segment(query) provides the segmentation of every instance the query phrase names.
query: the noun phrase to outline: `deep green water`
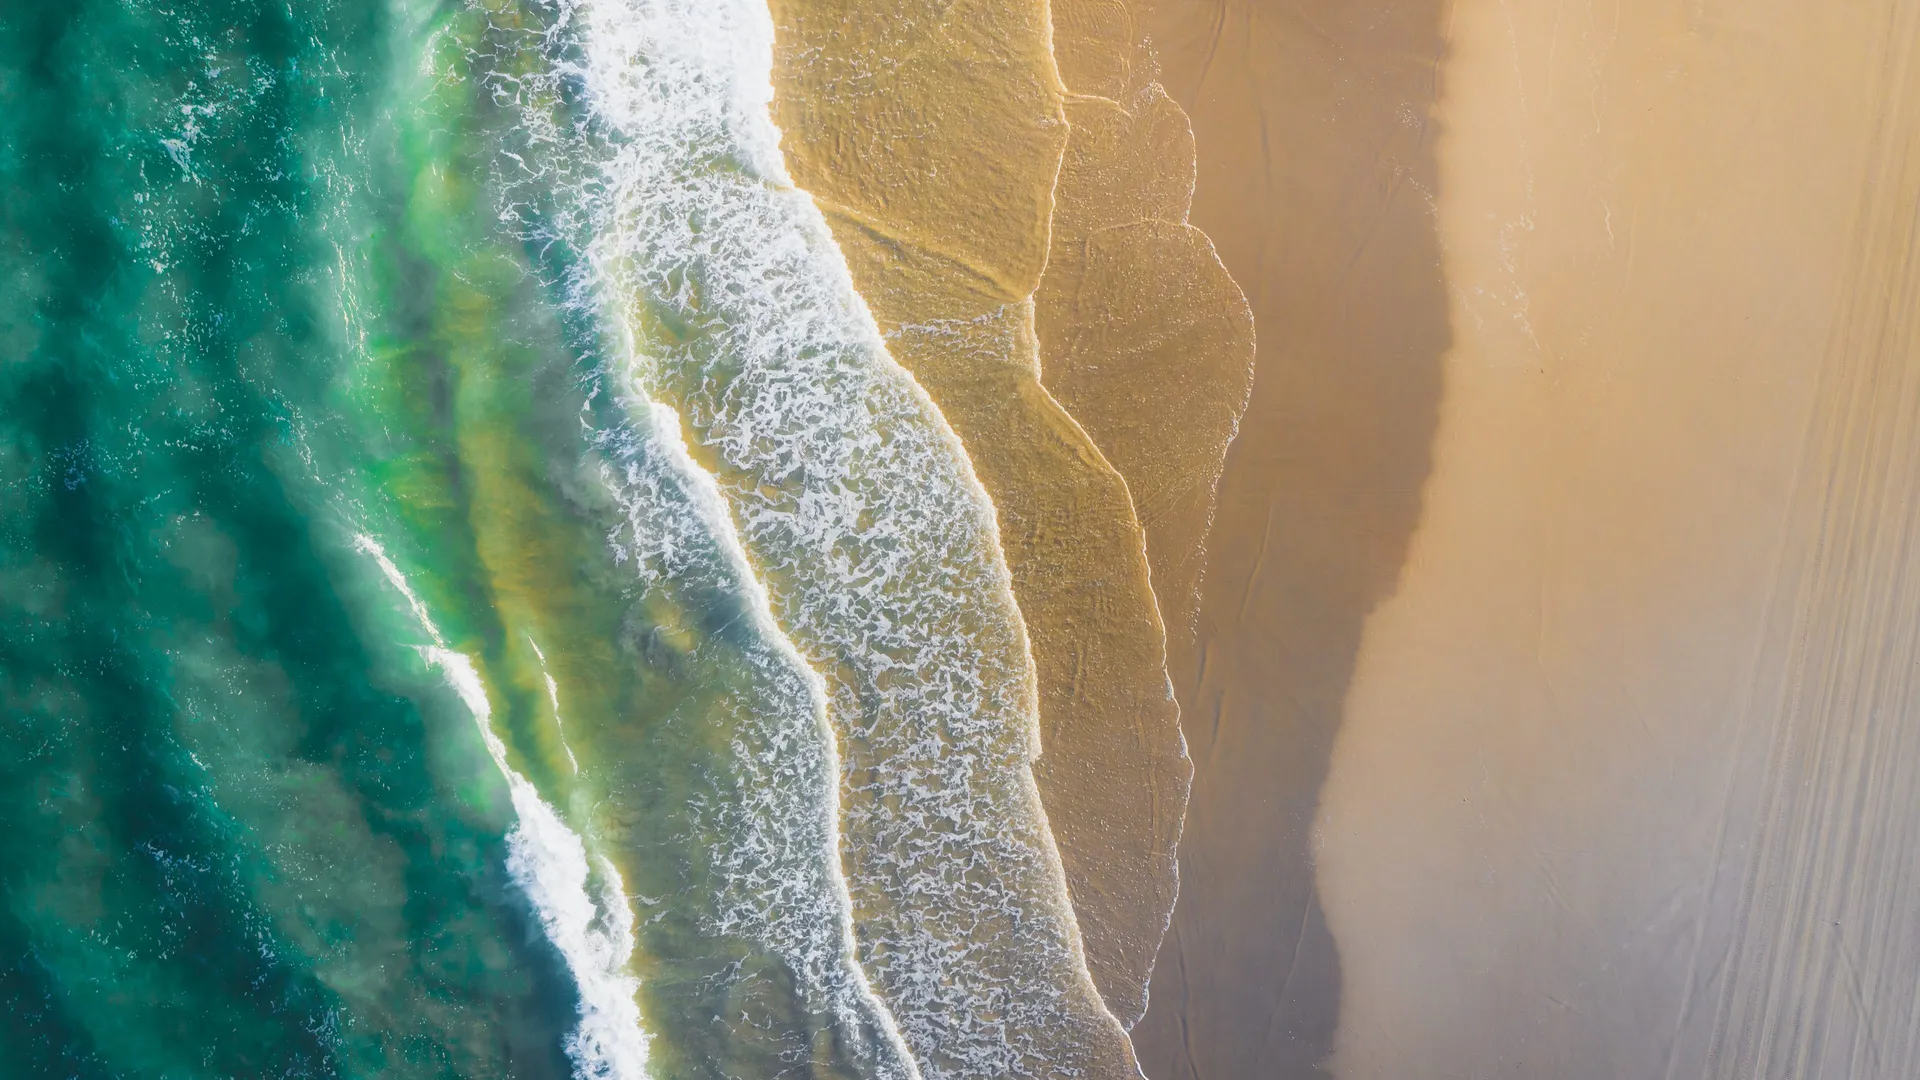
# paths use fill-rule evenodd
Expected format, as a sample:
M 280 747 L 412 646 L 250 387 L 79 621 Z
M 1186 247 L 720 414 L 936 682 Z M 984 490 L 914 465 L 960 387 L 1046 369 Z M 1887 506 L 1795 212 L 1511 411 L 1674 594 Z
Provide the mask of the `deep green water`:
M 1018 724 L 1024 655 L 984 506 L 939 424 L 880 364 L 879 342 L 838 275 L 808 293 L 824 227 L 783 240 L 792 203 L 739 148 L 694 152 L 647 143 L 651 123 L 693 147 L 723 127 L 677 128 L 651 106 L 695 100 L 668 78 L 615 124 L 582 97 L 605 64 L 591 33 L 664 34 L 669 8 L 627 26 L 599 4 L 326 0 L 0 0 L 0 1006 L 0 1077 L 1039 1076 L 1088 1020 L 1064 903 L 1024 772 L 1031 736 Z M 796 379 L 856 404 L 845 453 L 827 445 Z M 622 177 L 699 197 L 636 201 Z M 795 342 L 754 329 L 767 318 L 817 334 Z M 739 298 L 758 285 L 825 311 Z M 622 374 L 633 350 L 658 358 L 637 383 Z M 624 219 L 642 239 L 608 247 L 609 223 Z M 769 229 L 703 247 L 688 237 Z M 763 270 L 758 251 L 799 253 Z
M 0 388 L 0 680 L 4 909 L 0 914 L 0 1068 L 15 1076 L 548 1076 L 572 1071 L 561 1044 L 575 1021 L 573 981 L 506 871 L 507 791 L 457 698 L 408 645 L 421 642 L 350 539 L 367 527 L 433 570 L 421 587 L 443 628 L 497 672 L 500 729 L 528 744 L 520 766 L 559 791 L 552 726 L 521 630 L 540 608 L 555 664 L 602 661 L 578 710 L 585 723 L 619 713 L 627 737 L 665 751 L 622 773 L 650 856 L 686 827 L 671 811 L 717 724 L 699 731 L 702 692 L 669 656 L 636 665 L 654 627 L 637 624 L 591 515 L 535 494 L 547 456 L 579 457 L 578 391 L 565 334 L 519 238 L 480 203 L 496 109 L 470 72 L 421 88 L 436 29 L 445 58 L 488 43 L 472 12 L 353 3 L 7 4 L 0 18 L 0 162 L 5 190 Z M 717 1012 L 728 992 L 716 973 L 750 949 L 697 938 L 688 904 L 652 928 L 667 1011 Z M 671 895 L 700 871 L 673 850 L 630 888 Z
M 422 162 L 388 112 L 409 33 L 372 4 L 84 3 L 0 7 L 0 169 L 4 170 L 0 387 L 0 680 L 4 911 L 0 911 L 0 1068 L 15 1076 L 565 1075 L 575 990 L 505 868 L 506 790 L 456 700 L 409 649 L 346 546 L 351 514 L 393 520 L 380 470 L 447 443 L 452 423 L 431 384 L 386 387 L 398 446 L 369 456 L 345 401 L 371 392 L 339 311 L 352 290 L 341 255 L 419 275 L 384 287 L 381 348 L 432 351 L 430 321 L 447 306 L 423 265 L 408 191 Z M 445 385 L 451 365 L 423 356 L 412 378 Z M 449 561 L 453 587 L 482 588 L 467 566 Z M 457 545 L 451 513 L 431 524 Z

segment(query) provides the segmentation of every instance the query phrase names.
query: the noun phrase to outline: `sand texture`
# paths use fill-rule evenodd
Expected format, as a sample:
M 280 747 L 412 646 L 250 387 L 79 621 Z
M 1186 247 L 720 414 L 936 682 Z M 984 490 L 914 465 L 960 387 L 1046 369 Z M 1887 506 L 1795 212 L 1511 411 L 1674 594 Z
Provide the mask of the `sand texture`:
M 859 287 L 898 358 L 930 393 L 960 437 L 997 509 L 1001 538 L 1036 661 L 1043 754 L 1034 771 L 1065 869 L 1093 980 L 1116 1017 L 1129 1025 L 1143 1009 L 1145 980 L 1175 893 L 1173 857 L 1190 775 L 1166 673 L 1164 636 L 1151 592 L 1143 533 L 1121 475 L 1040 382 L 1032 298 L 1046 264 L 1054 184 L 1067 136 L 1044 4 L 1005 2 L 881 4 L 862 0 L 777 0 L 776 112 L 789 169 L 824 209 Z
M 1437 131 L 1437 211 L 1452 331 L 1424 511 L 1396 594 L 1369 619 L 1318 822 L 1320 884 L 1344 979 L 1334 1075 L 1357 1078 L 1903 1078 L 1920 1068 L 1915 861 L 1920 591 L 1916 217 L 1920 203 L 1920 3 L 1637 1 L 1588 5 L 1459 0 L 1445 15 Z
M 1055 51 L 1065 88 L 1069 136 L 1056 190 L 1050 261 L 1035 299 L 1044 381 L 1126 479 L 1146 534 L 1154 588 L 1175 655 L 1190 651 L 1218 476 L 1251 388 L 1254 334 L 1246 301 L 1204 232 L 1187 223 L 1194 182 L 1194 144 L 1186 115 L 1157 82 L 1130 8 L 1113 0 L 1061 0 L 1053 5 Z
M 890 340 L 959 430 L 996 501 L 1039 664 L 1046 750 L 1039 772 L 1102 994 L 1130 1022 L 1172 881 L 1164 857 L 1178 835 L 1180 896 L 1132 1042 L 1150 1078 L 1907 1078 L 1920 1069 L 1913 837 L 1920 831 L 1920 554 L 1920 266 L 1920 0 L 1619 0 L 1615 2 L 1062 0 L 1048 11 L 783 4 L 782 118 L 797 179 L 817 193 Z M 1178 820 L 1186 775 L 1159 671 L 1170 673 L 1195 771 L 1183 835 Z M 1258 326 L 1252 397 L 1234 427 Z

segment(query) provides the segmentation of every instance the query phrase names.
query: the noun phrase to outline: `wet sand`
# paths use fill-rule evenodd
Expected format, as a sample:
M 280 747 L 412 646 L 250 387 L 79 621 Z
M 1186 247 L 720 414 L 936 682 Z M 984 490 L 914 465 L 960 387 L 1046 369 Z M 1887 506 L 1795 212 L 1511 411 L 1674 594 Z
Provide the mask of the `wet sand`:
M 1132 1034 L 1144 1069 L 1155 1080 L 1312 1077 L 1332 1047 L 1342 985 L 1340 961 L 1317 902 L 1308 838 L 1365 616 L 1393 588 L 1419 509 L 1440 389 L 1439 361 L 1452 340 L 1431 203 L 1435 190 L 1430 111 L 1440 50 L 1442 4 L 1312 0 L 1267 4 L 1164 1 L 1140 12 L 1169 93 L 1191 116 L 1199 163 L 1192 222 L 1207 233 L 1252 306 L 1258 342 L 1254 388 L 1220 486 L 1194 643 L 1170 657 L 1197 775 L 1180 853 L 1181 896 L 1152 984 L 1150 1010 Z
M 1316 863 L 1344 984 L 1333 1070 L 1341 1078 L 1907 1078 L 1920 1063 L 1920 945 L 1912 839 L 1920 827 L 1916 622 L 1920 596 L 1916 207 L 1920 205 L 1920 4 L 1645 0 L 1584 6 L 1459 0 L 1447 15 L 1438 122 L 1438 217 L 1453 334 L 1424 509 L 1397 591 L 1368 621 L 1319 815 Z M 1210 805 L 1204 752 L 1195 809 Z
M 1911 61 L 1920 7 L 1648 0 L 1578 7 L 1463 0 L 1054 6 L 1053 78 L 1031 23 L 986 6 L 882 23 L 864 46 L 842 34 L 850 8 L 786 2 L 784 116 L 797 178 L 821 195 L 881 325 L 959 430 L 997 503 L 1039 663 L 1047 755 L 1038 769 L 1103 995 L 1128 1019 L 1177 818 L 1128 806 L 1108 779 L 1134 769 L 1151 791 L 1176 792 L 1185 780 L 1147 678 L 1157 646 L 1136 547 L 1144 536 L 1195 775 L 1179 860 L 1181 893 L 1133 1043 L 1149 1077 L 1906 1077 L 1920 1049 L 1911 839 L 1920 825 L 1916 524 L 1920 495 L 1913 209 L 1920 200 L 1920 93 Z M 1214 250 L 1251 305 L 1259 340 L 1252 400 L 1228 455 L 1209 535 L 1194 439 L 1160 457 L 1180 408 L 1215 400 L 1163 391 L 1221 383 L 1236 336 L 1230 319 L 1180 321 L 1177 281 L 1203 281 Z M 873 81 L 871 57 L 908 43 L 924 67 L 896 86 Z M 1185 231 L 1179 162 L 1198 158 L 1190 221 L 1214 239 L 1204 251 Z M 838 47 L 861 62 L 810 68 Z
M 894 355 L 924 386 L 957 432 L 997 510 L 1001 537 L 1036 664 L 1042 753 L 1034 773 L 1066 873 L 1093 983 L 1124 1026 L 1144 1007 L 1145 980 L 1175 894 L 1173 856 L 1191 775 L 1166 674 L 1164 635 L 1151 589 L 1143 533 L 1125 482 L 1083 429 L 1042 386 L 1033 299 L 1047 262 L 1056 202 L 1053 189 L 1069 135 L 1046 5 L 1020 0 L 897 4 L 862 0 L 776 0 L 775 115 L 790 171 L 820 204 Z
M 1206 234 L 1189 223 L 1195 175 L 1195 150 L 1189 119 L 1158 82 L 1132 6 L 1119 0 L 1057 0 L 1051 6 L 1056 56 L 1065 88 L 1069 136 L 1057 182 L 1048 267 L 1035 297 L 1043 381 L 1125 478 L 1145 534 L 1153 588 L 1174 655 L 1191 650 L 1218 479 L 1250 392 L 1254 345 L 1251 311 Z

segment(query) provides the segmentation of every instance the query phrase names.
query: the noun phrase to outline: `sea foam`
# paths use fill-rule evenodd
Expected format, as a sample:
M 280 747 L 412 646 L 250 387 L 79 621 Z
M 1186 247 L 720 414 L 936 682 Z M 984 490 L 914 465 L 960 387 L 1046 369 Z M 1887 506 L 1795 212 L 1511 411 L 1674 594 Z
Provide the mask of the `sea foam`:
M 816 206 L 787 177 L 768 113 L 773 27 L 765 6 L 753 0 L 582 0 L 563 6 L 550 60 L 577 81 L 585 113 L 575 143 L 598 167 L 572 194 L 591 226 L 578 299 L 607 320 L 615 372 L 641 425 L 683 424 L 712 486 L 710 530 L 728 522 L 766 587 L 769 611 L 819 676 L 840 749 L 842 842 L 859 962 L 927 1077 L 1133 1074 L 1127 1039 L 1094 991 L 1029 766 L 1039 751 L 1033 673 L 990 505 L 958 441 L 924 392 L 890 357 Z M 656 480 L 645 472 L 614 477 L 629 492 Z M 637 524 L 626 541 L 658 544 Z
M 855 956 L 851 903 L 840 863 L 838 767 L 833 734 L 826 724 L 826 686 L 777 626 L 766 591 L 755 578 L 714 479 L 691 459 L 674 411 L 661 403 L 632 403 L 633 422 L 602 433 L 597 441 L 607 456 L 601 476 L 626 519 L 610 538 L 620 559 L 636 569 L 647 592 L 692 609 L 724 604 L 744 606 L 752 627 L 736 641 L 750 679 L 718 702 L 730 738 L 725 778 L 706 777 L 689 806 L 702 835 L 719 838 L 711 855 L 718 886 L 703 929 L 716 936 L 739 936 L 763 945 L 787 966 L 810 1008 L 831 1018 L 847 1061 L 877 1080 L 918 1080 L 919 1072 L 890 1011 L 879 1001 Z
M 505 778 L 517 820 L 507 837 L 509 874 L 528 899 L 545 933 L 564 959 L 580 995 L 578 1023 L 564 1046 L 581 1080 L 645 1080 L 649 1046 L 635 997 L 639 984 L 626 970 L 634 947 L 633 916 L 617 869 L 604 858 L 589 859 L 585 844 L 541 797 L 533 785 L 509 765 L 505 746 L 491 727 L 491 708 L 480 676 L 470 657 L 448 648 L 429 614 L 400 571 L 375 540 L 361 534 L 354 546 L 374 559 L 390 583 L 400 592 L 433 644 L 420 649 L 422 657 L 439 669 L 473 716 L 489 754 Z

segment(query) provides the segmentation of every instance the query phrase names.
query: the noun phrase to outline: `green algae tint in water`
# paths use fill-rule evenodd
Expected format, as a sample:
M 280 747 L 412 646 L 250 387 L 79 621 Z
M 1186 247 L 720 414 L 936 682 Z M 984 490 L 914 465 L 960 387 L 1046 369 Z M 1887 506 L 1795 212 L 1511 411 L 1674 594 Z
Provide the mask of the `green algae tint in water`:
M 882 1010 L 853 986 L 834 831 L 832 750 L 816 686 L 778 632 L 674 432 L 640 421 L 603 386 L 591 322 L 561 298 L 569 249 L 529 240 L 558 206 L 533 122 L 571 109 L 539 46 L 553 13 L 537 4 L 81 3 L 0 5 L 0 739 L 0 1077 L 636 1076 L 641 1052 L 657 1076 L 899 1075 L 905 1061 Z M 504 767 L 524 776 L 584 844 L 583 883 L 549 865 L 474 720 L 500 735 Z M 582 987 L 622 994 L 619 908 L 639 914 L 632 968 L 651 1039 Z M 447 678 L 465 671 L 481 699 L 471 709 Z
M 1031 675 L 986 502 L 950 432 L 881 345 L 816 212 L 785 180 L 761 101 L 772 25 L 754 2 L 456 0 L 0 0 L 0 873 L 0 1077 L 714 1078 L 1104 1075 L 1131 1061 L 1087 978 L 1031 781 Z
M 854 983 L 844 887 L 838 885 L 831 742 L 817 686 L 775 629 L 725 522 L 673 432 L 614 395 L 592 313 L 557 301 L 577 274 L 561 235 L 580 179 L 563 171 L 581 162 L 541 140 L 575 122 L 548 52 L 555 26 L 536 9 L 496 3 L 469 8 L 439 24 L 408 88 L 395 168 L 405 177 L 406 211 L 365 251 L 367 361 L 351 386 L 371 474 L 399 500 L 389 547 L 462 650 L 481 660 L 514 761 L 609 863 L 641 914 L 635 961 L 656 1071 L 673 1076 L 897 1075 L 905 1057 L 877 1004 Z
M 0 6 L 0 524 L 0 875 L 0 1072 L 16 1076 L 560 1076 L 571 1071 L 561 1046 L 576 1014 L 573 986 L 504 865 L 512 809 L 463 707 L 412 649 L 374 569 L 353 554 L 338 514 L 354 455 L 327 403 L 351 356 L 339 330 L 335 243 L 371 223 L 342 218 L 344 207 L 380 211 L 371 151 L 397 30 L 386 10 L 370 4 L 127 4 L 84 2 Z

